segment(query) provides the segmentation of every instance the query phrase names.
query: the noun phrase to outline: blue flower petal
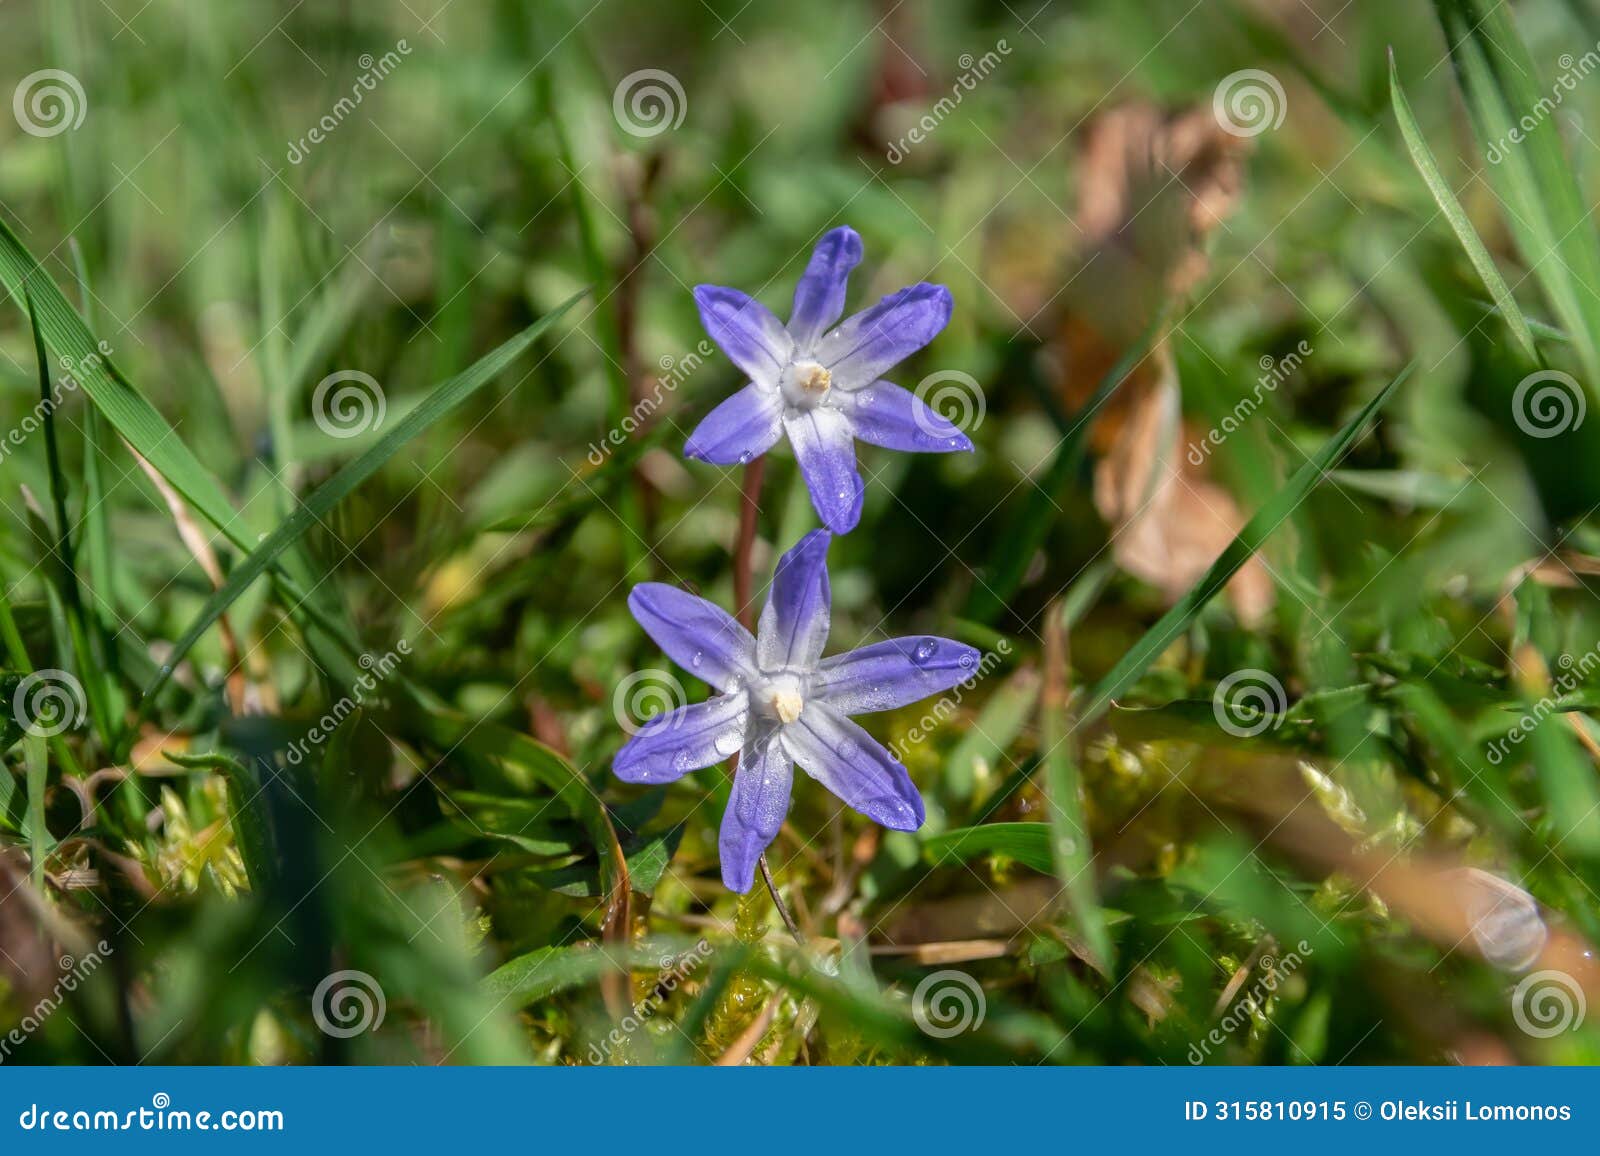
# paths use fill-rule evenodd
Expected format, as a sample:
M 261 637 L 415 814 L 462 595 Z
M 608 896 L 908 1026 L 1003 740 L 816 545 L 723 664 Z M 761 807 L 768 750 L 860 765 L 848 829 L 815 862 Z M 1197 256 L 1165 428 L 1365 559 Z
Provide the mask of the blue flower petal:
M 702 284 L 693 290 L 705 329 L 727 356 L 754 382 L 776 389 L 780 372 L 792 356 L 793 342 L 785 328 L 769 310 L 745 294 L 734 289 Z
M 952 296 L 946 287 L 921 282 L 890 295 L 872 307 L 849 318 L 822 339 L 815 348 L 816 359 L 831 371 L 834 389 L 852 390 L 872 383 L 905 358 L 929 344 L 948 322 L 953 308 Z
M 858 234 L 850 227 L 839 227 L 825 234 L 817 244 L 806 269 L 796 288 L 793 311 L 788 329 L 799 351 L 809 351 L 827 329 L 836 323 L 843 314 L 849 274 L 862 260 L 862 242 Z
M 802 769 L 845 803 L 881 826 L 896 830 L 916 830 L 925 819 L 924 805 L 904 766 L 861 727 L 826 704 L 811 699 L 797 721 L 783 728 L 784 743 Z
M 648 634 L 676 664 L 719 690 L 731 692 L 754 675 L 754 638 L 738 623 L 718 606 L 674 587 L 658 583 L 645 583 L 635 586 L 628 599 L 630 610 Z
M 747 694 L 738 691 L 650 718 L 618 753 L 611 767 L 618 778 L 631 783 L 661 783 L 674 781 L 690 771 L 702 769 L 733 755 L 742 748 L 750 716 Z
M 765 453 L 782 436 L 782 398 L 778 391 L 756 383 L 750 383 L 721 403 L 702 419 L 685 444 L 684 456 L 723 465 L 743 464 Z
M 756 654 L 759 667 L 767 672 L 790 668 L 809 669 L 816 665 L 829 633 L 831 594 L 826 562 L 831 536 L 826 530 L 812 530 L 778 560 L 769 596 L 758 625 Z
M 879 380 L 862 389 L 838 394 L 838 408 L 849 418 L 855 438 L 881 447 L 908 452 L 941 452 L 972 451 L 973 444 L 961 430 L 911 392 L 889 382 Z
M 723 882 L 730 890 L 744 894 L 752 886 L 758 858 L 777 836 L 789 808 L 794 762 L 782 742 L 778 728 L 766 726 L 751 734 L 742 753 L 720 829 L 719 850 Z
M 913 636 L 888 640 L 829 658 L 819 664 L 811 685 L 812 696 L 846 715 L 887 710 L 907 705 L 948 689 L 979 674 L 980 653 L 969 645 L 934 636 Z
M 825 526 L 835 533 L 847 533 L 859 523 L 864 496 L 864 484 L 857 470 L 853 435 L 848 421 L 840 411 L 824 407 L 803 411 L 791 411 L 785 414 L 784 425 L 817 512 Z

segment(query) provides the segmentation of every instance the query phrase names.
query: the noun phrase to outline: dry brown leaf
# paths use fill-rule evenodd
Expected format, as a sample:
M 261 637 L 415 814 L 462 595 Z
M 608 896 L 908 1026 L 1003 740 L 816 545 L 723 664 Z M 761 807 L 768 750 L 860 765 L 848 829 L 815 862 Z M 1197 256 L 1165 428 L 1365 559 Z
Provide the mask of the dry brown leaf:
M 1207 108 L 1169 114 L 1143 103 L 1113 108 L 1085 130 L 1077 222 L 1087 239 L 1063 296 L 1065 312 L 1056 343 L 1066 370 L 1064 391 L 1069 410 L 1079 409 L 1129 345 L 1152 323 L 1163 301 L 1180 299 L 1206 275 L 1204 240 L 1231 210 L 1239 194 L 1241 139 L 1222 131 Z M 1111 527 L 1113 555 L 1121 567 L 1175 600 L 1202 576 L 1246 521 L 1231 495 L 1211 479 L 1207 460 L 1197 466 L 1179 451 L 1186 439 L 1176 367 L 1164 334 L 1096 419 L 1089 443 L 1100 457 L 1095 472 L 1095 505 Z M 1236 613 L 1247 625 L 1260 621 L 1275 601 L 1271 579 L 1258 559 L 1249 560 L 1227 587 Z

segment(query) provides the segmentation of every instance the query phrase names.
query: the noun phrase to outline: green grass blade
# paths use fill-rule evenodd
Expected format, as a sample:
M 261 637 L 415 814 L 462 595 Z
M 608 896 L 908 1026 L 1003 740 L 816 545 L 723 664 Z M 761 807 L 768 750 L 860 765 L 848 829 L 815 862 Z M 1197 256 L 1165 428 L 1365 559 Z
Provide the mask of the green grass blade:
M 96 658 L 90 648 L 89 626 L 76 570 L 67 502 L 67 484 L 62 465 L 55 418 L 57 399 L 53 393 L 49 362 L 31 296 L 24 292 L 30 322 L 39 377 L 40 403 L 52 513 L 55 523 L 50 540 L 55 563 L 52 568 L 56 576 L 65 623 L 78 674 L 83 685 L 93 725 L 107 749 L 115 749 L 118 729 L 111 705 L 115 697 L 105 668 Z
M 1178 638 L 1244 563 L 1250 558 L 1344 454 L 1368 422 L 1410 374 L 1412 366 L 1407 366 L 1394 378 L 1312 458 L 1308 459 L 1273 498 L 1261 507 L 1196 584 L 1139 640 L 1095 687 L 1079 715 L 1078 726 L 1090 724 L 1103 713 L 1111 701 L 1135 683 L 1153 661 Z
M 1026 821 L 993 823 L 955 829 L 925 838 L 922 845 L 925 858 L 935 866 L 967 862 L 984 854 L 1001 855 L 1047 875 L 1053 871 L 1048 824 Z
M 436 387 L 426 400 L 388 430 L 381 439 L 311 494 L 233 570 L 225 584 L 213 594 L 174 647 L 168 659 L 144 691 L 140 717 L 146 716 L 154 697 L 199 638 L 214 625 L 223 612 L 303 534 L 404 447 L 497 376 L 582 297 L 581 291 L 457 376 Z
M 27 836 L 29 841 L 30 877 L 33 885 L 42 895 L 44 891 L 44 860 L 52 845 L 45 817 L 45 800 L 48 765 L 46 737 L 27 733 L 22 740 L 26 778 L 27 800 Z M 0 773 L 9 774 L 9 770 L 0 769 Z
M 55 284 L 6 224 L 0 220 L 0 280 L 21 308 L 30 297 L 37 313 L 39 329 L 49 350 L 72 368 L 68 371 L 103 415 L 137 452 L 149 460 L 191 505 L 238 544 L 249 545 L 245 530 L 220 485 L 193 455 L 153 405 L 122 375 Z
M 83 541 L 89 576 L 86 585 L 100 634 L 99 641 L 110 674 L 117 670 L 115 647 L 109 644 L 110 637 L 118 629 L 115 573 L 111 561 L 109 510 L 105 500 L 104 470 L 110 446 L 99 410 L 91 404 L 85 408 L 83 428 L 85 442 L 82 469 L 83 503 Z M 92 296 L 81 248 L 73 241 L 71 248 L 80 301 L 93 329 Z
M 250 551 L 257 541 L 217 481 L 205 469 L 162 416 L 111 361 L 109 347 L 96 340 L 90 330 L 29 251 L 4 222 L 0 220 L 0 282 L 22 308 L 30 299 L 46 346 L 61 361 L 95 407 L 136 452 L 148 460 L 189 504 L 223 533 L 239 550 Z M 316 587 L 303 566 L 280 579 L 299 611 L 354 655 L 360 648 L 347 629 L 302 590 Z
M 1392 103 L 1403 138 L 1416 167 L 1489 292 L 1516 340 L 1530 359 L 1537 363 L 1539 356 L 1530 327 L 1489 253 L 1445 179 L 1421 132 L 1410 105 L 1401 87 L 1392 49 L 1389 54 L 1389 72 Z
M 1548 114 L 1549 96 L 1536 85 L 1538 73 L 1503 0 L 1433 0 L 1478 139 L 1486 148 L 1496 183 L 1507 206 L 1507 221 L 1528 264 L 1574 343 L 1593 391 L 1600 380 L 1600 244 L 1554 121 Z
M 1039 703 L 1039 722 L 1051 863 L 1089 957 L 1103 974 L 1110 975 L 1114 966 L 1114 948 L 1101 903 L 1073 733 L 1067 653 L 1067 622 L 1062 605 L 1056 602 L 1047 612 L 1044 643 L 1044 684 Z

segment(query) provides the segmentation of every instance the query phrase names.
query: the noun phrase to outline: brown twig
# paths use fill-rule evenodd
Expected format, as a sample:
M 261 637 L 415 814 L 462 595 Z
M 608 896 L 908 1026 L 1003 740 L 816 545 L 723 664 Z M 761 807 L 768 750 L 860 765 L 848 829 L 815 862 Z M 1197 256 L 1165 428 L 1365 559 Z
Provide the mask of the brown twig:
M 757 457 L 746 465 L 741 490 L 741 515 L 734 553 L 734 589 L 735 617 L 747 630 L 755 631 L 753 598 L 753 547 L 758 524 L 760 496 L 765 470 L 765 457 Z
M 638 423 L 636 436 L 642 436 L 653 423 L 653 408 L 646 408 L 648 378 L 638 348 L 639 301 L 642 285 L 641 273 L 655 243 L 656 218 L 651 206 L 653 192 L 664 163 L 663 155 L 655 152 L 645 159 L 642 169 L 624 168 L 620 182 L 629 236 L 628 252 L 617 270 L 616 311 L 618 354 Z M 658 504 L 655 490 L 636 462 L 631 470 L 643 520 L 647 542 L 654 543 Z

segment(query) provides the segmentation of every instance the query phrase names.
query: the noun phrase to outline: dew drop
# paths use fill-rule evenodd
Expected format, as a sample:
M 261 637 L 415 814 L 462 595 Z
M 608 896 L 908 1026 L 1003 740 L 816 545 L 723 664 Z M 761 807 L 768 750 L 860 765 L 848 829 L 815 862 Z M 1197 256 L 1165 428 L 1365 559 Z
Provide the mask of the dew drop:
M 685 748 L 680 748 L 675 754 L 672 761 L 672 765 L 675 770 L 681 772 L 686 771 L 690 768 L 691 760 L 689 751 Z
M 691 658 L 691 666 L 696 669 L 702 666 L 704 659 L 704 650 L 697 650 Z
M 738 459 L 739 464 L 748 464 L 754 455 L 748 450 L 739 452 Z
M 714 747 L 718 754 L 725 757 L 731 755 L 739 750 L 741 746 L 740 736 L 735 731 L 727 731 L 717 736 L 714 742 Z
M 930 638 L 920 643 L 913 652 L 913 661 L 919 664 L 925 664 L 931 660 L 937 649 L 937 643 Z
M 847 737 L 843 737 L 838 744 L 837 751 L 840 757 L 846 759 L 850 759 L 859 753 L 860 748 L 858 743 L 853 738 Z

